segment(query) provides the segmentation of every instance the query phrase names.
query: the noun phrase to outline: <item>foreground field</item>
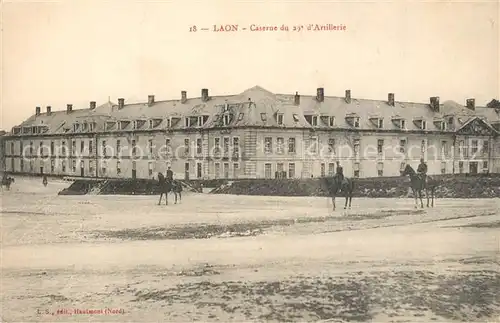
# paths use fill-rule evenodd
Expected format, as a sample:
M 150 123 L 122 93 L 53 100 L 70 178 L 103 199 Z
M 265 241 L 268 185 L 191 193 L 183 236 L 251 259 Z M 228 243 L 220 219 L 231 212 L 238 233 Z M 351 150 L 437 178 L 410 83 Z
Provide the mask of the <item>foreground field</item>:
M 203 321 L 296 320 L 413 322 L 444 321 L 495 321 L 500 315 L 500 275 L 498 259 L 500 215 L 500 199 L 464 200 L 438 200 L 435 209 L 414 210 L 412 199 L 354 199 L 352 210 L 332 213 L 330 202 L 324 198 L 301 198 L 188 194 L 179 205 L 156 206 L 157 196 L 57 196 L 57 191 L 68 184 L 55 182 L 44 188 L 40 183 L 19 179 L 11 192 L 2 192 L 2 317 L 4 322 L 23 321 Z

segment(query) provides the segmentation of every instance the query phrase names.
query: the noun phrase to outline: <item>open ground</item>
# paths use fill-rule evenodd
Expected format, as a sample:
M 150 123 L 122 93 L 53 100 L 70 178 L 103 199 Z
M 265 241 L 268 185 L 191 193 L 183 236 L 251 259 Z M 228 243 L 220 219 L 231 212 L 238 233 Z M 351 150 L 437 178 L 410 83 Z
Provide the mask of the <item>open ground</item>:
M 447 321 L 497 321 L 500 316 L 500 284 L 499 255 L 500 199 L 437 199 L 435 208 L 415 209 L 413 198 L 391 199 L 354 199 L 352 210 L 331 212 L 331 199 L 315 197 L 273 197 L 218 195 L 187 193 L 180 204 L 156 205 L 158 196 L 58 196 L 56 192 L 68 186 L 67 182 L 52 181 L 44 188 L 39 180 L 19 178 L 10 190 L 2 192 L 1 271 L 2 322 L 32 321 L 130 321 L 326 321 L 333 322 L 356 321 L 410 322 Z M 94 314 L 76 311 L 96 310 Z M 118 310 L 110 314 L 106 309 Z

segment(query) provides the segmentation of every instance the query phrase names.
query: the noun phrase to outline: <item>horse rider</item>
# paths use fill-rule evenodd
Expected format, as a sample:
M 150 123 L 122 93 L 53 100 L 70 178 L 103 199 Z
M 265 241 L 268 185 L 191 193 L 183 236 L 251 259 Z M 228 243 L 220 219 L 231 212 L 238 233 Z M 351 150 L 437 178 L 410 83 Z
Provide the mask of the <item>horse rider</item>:
M 428 167 L 423 158 L 421 159 L 420 160 L 420 164 L 418 165 L 417 172 L 420 176 L 424 182 L 424 183 L 426 182 Z
M 341 190 L 342 184 L 344 179 L 343 168 L 340 164 L 340 163 L 338 160 L 336 163 L 336 173 L 340 190 Z
M 166 180 L 171 184 L 173 181 L 173 173 L 170 166 L 169 166 L 166 173 Z

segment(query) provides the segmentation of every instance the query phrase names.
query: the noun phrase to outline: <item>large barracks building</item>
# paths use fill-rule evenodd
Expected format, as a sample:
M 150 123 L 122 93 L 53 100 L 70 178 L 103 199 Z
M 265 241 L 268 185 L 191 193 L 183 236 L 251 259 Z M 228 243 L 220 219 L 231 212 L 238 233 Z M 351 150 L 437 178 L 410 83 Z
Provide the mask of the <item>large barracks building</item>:
M 176 99 L 158 100 L 151 94 L 144 103 L 129 103 L 119 97 L 116 103 L 97 104 L 91 101 L 88 107 L 76 109 L 70 104 L 63 110 L 37 107 L 31 117 L 15 127 L 3 137 L 5 152 L 5 171 L 13 173 L 110 178 L 151 178 L 171 167 L 176 179 L 255 178 L 305 178 L 326 176 L 334 174 L 337 160 L 342 165 L 346 176 L 361 177 L 398 176 L 408 162 L 416 169 L 421 157 L 426 160 L 430 174 L 500 172 L 500 109 L 476 106 L 474 98 L 460 104 L 453 101 L 441 102 L 439 97 L 431 97 L 427 103 L 398 102 L 393 92 L 382 100 L 358 99 L 349 89 L 341 96 L 328 96 L 325 88 L 317 88 L 314 95 L 288 94 L 275 94 L 256 86 L 239 94 L 223 96 L 210 96 L 208 89 L 201 89 L 201 96 L 191 97 L 183 90 Z

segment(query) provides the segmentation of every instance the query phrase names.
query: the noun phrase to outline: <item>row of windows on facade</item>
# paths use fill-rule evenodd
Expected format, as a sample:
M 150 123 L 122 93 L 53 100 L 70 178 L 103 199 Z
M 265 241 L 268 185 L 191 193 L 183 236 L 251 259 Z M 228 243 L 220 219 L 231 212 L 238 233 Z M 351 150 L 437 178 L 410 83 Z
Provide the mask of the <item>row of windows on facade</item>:
M 272 163 L 265 163 L 264 165 L 266 178 L 272 178 Z M 287 177 L 281 175 L 284 171 L 284 163 L 277 163 L 275 177 Z M 230 178 L 230 163 L 222 163 L 224 178 Z M 288 178 L 295 178 L 295 163 L 288 163 Z M 353 165 L 353 177 L 360 177 L 360 163 L 356 161 Z M 376 167 L 378 176 L 384 176 L 384 162 L 378 162 Z M 214 163 L 215 178 L 221 178 L 221 163 Z M 196 177 L 201 179 L 203 175 L 201 162 L 196 164 Z M 333 176 L 335 172 L 335 163 L 328 163 L 328 176 Z M 101 163 L 101 175 L 106 177 L 108 167 L 107 162 Z M 237 178 L 239 170 L 239 163 L 233 163 L 232 175 Z M 321 162 L 320 169 L 320 176 L 323 177 L 326 175 L 326 164 Z M 121 161 L 116 161 L 116 174 L 122 174 Z M 152 177 L 154 166 L 153 162 L 148 162 L 148 174 Z M 89 161 L 88 172 L 93 175 L 94 169 L 94 161 Z M 458 165 L 459 173 L 464 173 L 464 161 L 459 161 Z M 447 166 L 446 162 L 441 162 L 441 173 L 446 174 L 447 170 Z M 482 161 L 482 167 L 483 171 L 488 171 L 488 161 Z M 72 172 L 77 173 L 77 166 L 76 161 L 72 161 Z M 62 165 L 61 169 L 64 174 L 66 171 L 66 161 L 62 161 Z M 51 172 L 55 173 L 55 161 L 51 160 Z M 185 172 L 190 173 L 190 163 L 185 163 Z M 11 159 L 11 170 L 16 171 L 13 157 Z M 402 172 L 406 166 L 406 162 L 401 162 L 400 169 Z M 21 158 L 20 165 L 21 171 L 24 171 L 24 162 Z M 80 161 L 80 168 L 83 173 L 84 165 L 84 161 Z M 31 173 L 34 169 L 34 162 L 29 163 Z M 136 162 L 132 161 L 132 170 L 136 171 Z M 43 173 L 43 166 L 41 170 Z
M 273 137 L 264 137 L 264 149 L 265 153 L 273 153 Z M 279 136 L 276 140 L 276 153 L 281 154 L 285 152 L 285 139 Z M 288 153 L 296 153 L 296 138 L 288 138 Z M 225 154 L 229 153 L 230 145 L 230 137 L 224 137 L 222 141 L 223 150 Z M 449 155 L 451 147 L 447 141 L 441 141 L 441 150 L 444 155 Z M 233 145 L 233 155 L 239 155 L 239 137 L 233 137 L 232 143 Z M 328 138 L 328 152 L 335 154 L 336 141 L 332 138 Z M 475 154 L 479 151 L 478 140 L 471 140 L 470 154 Z M 313 137 L 309 152 L 316 153 L 319 145 L 317 137 Z M 467 155 L 468 150 L 463 139 L 459 143 L 459 155 Z M 401 139 L 399 143 L 399 149 L 400 153 L 406 153 L 407 139 Z M 384 140 L 380 138 L 377 142 L 377 153 L 382 154 L 384 150 Z M 219 153 L 221 148 L 221 138 L 217 137 L 214 140 L 215 153 Z M 203 149 L 201 137 L 196 140 L 196 153 L 201 154 Z M 184 153 L 189 154 L 191 144 L 190 139 L 185 139 L 184 144 Z M 359 153 L 360 139 L 353 139 L 353 146 L 355 154 Z M 482 151 L 485 153 L 489 152 L 489 140 L 483 140 Z M 154 154 L 153 140 L 148 140 L 148 151 L 150 155 Z M 105 158 L 107 155 L 107 145 L 106 141 L 102 141 L 102 153 Z M 137 153 L 136 141 L 132 139 L 132 154 L 134 157 Z M 76 154 L 76 141 L 73 139 L 70 154 Z M 116 151 L 121 153 L 121 140 L 116 140 Z M 88 140 L 89 153 L 93 153 L 93 140 Z M 61 148 L 61 154 L 66 155 L 66 144 L 63 140 Z M 427 147 L 427 141 L 422 139 L 421 146 L 421 150 L 425 151 Z M 42 156 L 44 155 L 43 146 L 43 142 L 40 142 L 38 153 Z M 80 141 L 80 152 L 83 153 L 85 149 L 85 141 Z M 54 156 L 54 142 L 50 142 L 50 154 Z M 165 143 L 167 149 L 171 147 L 171 140 L 166 138 Z M 33 155 L 33 142 L 30 142 L 29 149 L 30 155 Z M 14 143 L 11 143 L 11 152 L 14 152 Z M 20 144 L 21 151 L 23 151 L 22 141 Z M 171 154 L 171 151 L 166 152 Z

